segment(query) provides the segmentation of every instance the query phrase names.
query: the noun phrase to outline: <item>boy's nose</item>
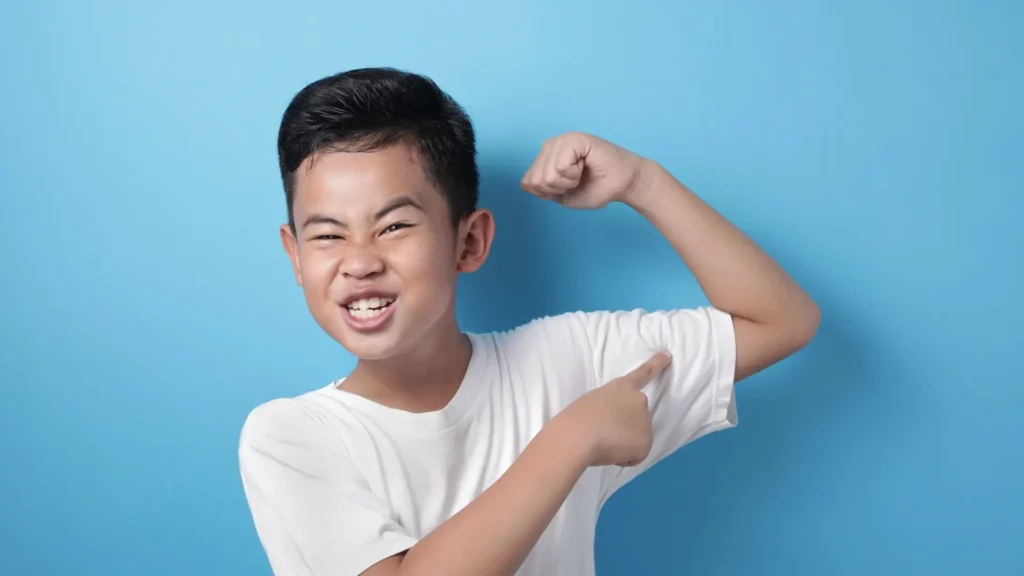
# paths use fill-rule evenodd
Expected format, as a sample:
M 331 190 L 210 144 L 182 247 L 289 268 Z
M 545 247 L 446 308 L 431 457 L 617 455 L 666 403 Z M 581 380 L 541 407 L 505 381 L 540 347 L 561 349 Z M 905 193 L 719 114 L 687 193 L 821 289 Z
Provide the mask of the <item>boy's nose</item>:
M 363 279 L 381 273 L 384 269 L 384 264 L 382 258 L 371 250 L 366 249 L 354 248 L 344 258 L 339 267 L 339 273 L 345 276 L 357 279 Z

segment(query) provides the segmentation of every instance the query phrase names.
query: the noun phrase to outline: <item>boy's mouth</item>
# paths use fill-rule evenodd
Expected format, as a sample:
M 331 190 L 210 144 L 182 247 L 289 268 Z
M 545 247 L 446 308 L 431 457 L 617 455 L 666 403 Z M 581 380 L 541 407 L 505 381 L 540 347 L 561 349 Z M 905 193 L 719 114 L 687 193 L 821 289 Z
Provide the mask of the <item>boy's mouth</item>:
M 353 329 L 364 332 L 377 330 L 384 327 L 394 312 L 395 302 L 398 296 L 383 294 L 365 295 L 355 297 L 342 305 L 343 315 L 348 325 Z
M 365 298 L 358 298 L 349 302 L 344 306 L 354 317 L 362 319 L 370 319 L 383 313 L 394 301 L 395 297 L 369 297 Z

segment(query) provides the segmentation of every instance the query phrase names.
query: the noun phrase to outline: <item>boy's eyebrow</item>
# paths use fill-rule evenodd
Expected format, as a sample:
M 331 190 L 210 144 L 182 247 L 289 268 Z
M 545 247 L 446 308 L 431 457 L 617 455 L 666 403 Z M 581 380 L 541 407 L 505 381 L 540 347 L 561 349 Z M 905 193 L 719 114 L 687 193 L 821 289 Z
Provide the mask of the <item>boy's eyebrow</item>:
M 424 213 L 422 206 L 412 198 L 408 196 L 399 196 L 390 201 L 374 215 L 374 221 L 379 221 L 388 214 L 402 207 L 411 207 Z M 346 224 L 334 218 L 325 215 L 317 214 L 313 214 L 308 217 L 302 225 L 303 230 L 310 225 L 324 224 L 331 225 L 343 228 L 347 228 Z
M 411 207 L 420 211 L 425 212 L 422 206 L 412 198 L 408 196 L 399 196 L 390 201 L 374 215 L 374 220 L 378 221 L 391 212 L 403 207 Z
M 308 217 L 300 228 L 304 229 L 309 226 L 320 224 L 326 224 L 344 228 L 347 228 L 347 225 L 336 219 L 325 215 L 313 214 Z

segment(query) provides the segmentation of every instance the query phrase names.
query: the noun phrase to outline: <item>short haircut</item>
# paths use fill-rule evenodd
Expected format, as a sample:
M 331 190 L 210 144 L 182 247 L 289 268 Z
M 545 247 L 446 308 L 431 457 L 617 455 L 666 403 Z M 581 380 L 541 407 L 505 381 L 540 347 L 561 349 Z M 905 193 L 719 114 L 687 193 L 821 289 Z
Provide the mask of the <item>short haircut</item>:
M 286 195 L 289 225 L 295 230 L 293 211 L 296 172 L 306 159 L 323 152 L 372 152 L 398 144 L 408 145 L 417 155 L 429 181 L 439 189 L 448 203 L 453 225 L 457 224 L 477 208 L 479 183 L 474 130 L 470 119 L 461 106 L 428 77 L 390 68 L 362 68 L 344 72 L 315 81 L 304 88 L 294 97 L 283 115 L 278 136 L 279 165 Z

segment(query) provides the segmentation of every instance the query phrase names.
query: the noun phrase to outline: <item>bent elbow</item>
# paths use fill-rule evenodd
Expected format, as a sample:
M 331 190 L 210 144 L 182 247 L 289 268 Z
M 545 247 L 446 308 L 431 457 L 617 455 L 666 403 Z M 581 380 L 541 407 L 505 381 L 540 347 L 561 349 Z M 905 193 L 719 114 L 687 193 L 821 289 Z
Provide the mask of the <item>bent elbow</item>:
M 794 336 L 798 350 L 809 344 L 815 336 L 820 325 L 822 313 L 819 306 L 812 300 L 808 300 L 798 316 L 798 321 L 795 322 L 794 331 Z

